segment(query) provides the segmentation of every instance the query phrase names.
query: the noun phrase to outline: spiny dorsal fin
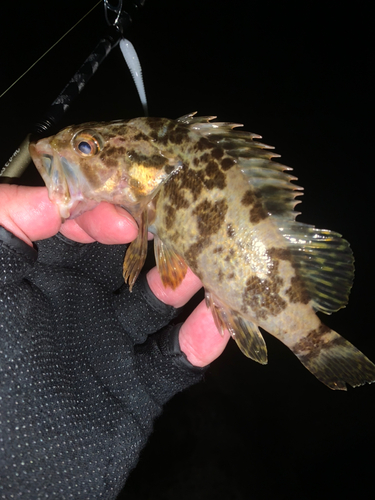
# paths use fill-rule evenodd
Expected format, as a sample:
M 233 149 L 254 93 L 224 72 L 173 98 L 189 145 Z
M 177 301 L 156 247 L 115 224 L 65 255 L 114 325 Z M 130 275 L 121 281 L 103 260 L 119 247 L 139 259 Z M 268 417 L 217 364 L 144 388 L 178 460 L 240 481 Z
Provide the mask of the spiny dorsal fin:
M 279 163 L 262 158 L 246 158 L 240 157 L 238 160 L 239 167 L 243 171 L 252 187 L 256 189 L 261 195 L 264 207 L 270 216 L 282 216 L 293 222 L 299 213 L 294 211 L 295 206 L 301 201 L 295 198 L 301 196 L 303 188 L 290 182 L 298 179 L 284 171 L 292 170 Z
M 289 242 L 289 247 L 300 274 L 313 301 L 313 307 L 317 310 L 329 314 L 338 310 L 347 304 L 354 277 L 354 258 L 348 242 L 337 233 L 332 231 L 319 229 L 307 224 L 296 222 L 291 222 L 279 219 L 278 224 L 283 236 Z
M 265 210 L 271 215 L 275 215 L 287 217 L 292 221 L 299 212 L 294 212 L 294 207 L 301 201 L 294 198 L 301 195 L 303 188 L 290 182 L 298 179 L 285 172 L 293 169 L 271 160 L 280 156 L 272 151 L 273 147 L 261 143 L 253 140 L 261 138 L 261 136 L 245 131 L 232 129 L 243 125 L 227 122 L 210 122 L 214 117 L 195 117 L 193 112 L 178 119 L 187 125 L 224 149 L 226 154 L 231 156 L 236 160 L 238 167 L 243 173 L 253 188 L 257 189 L 261 195 Z
M 218 134 L 223 137 L 227 135 L 230 139 L 233 135 L 233 129 L 237 127 L 241 127 L 244 125 L 231 122 L 214 122 L 210 121 L 216 118 L 216 116 L 195 116 L 197 112 L 194 112 L 183 116 L 177 119 L 178 122 L 183 123 L 187 125 L 191 125 L 191 129 L 198 130 L 204 135 Z M 244 138 L 250 140 L 250 141 L 254 138 L 261 138 L 261 136 L 257 134 L 253 134 L 249 132 L 245 132 L 235 131 L 239 138 L 242 133 Z M 267 147 L 272 148 L 268 146 L 264 146 Z

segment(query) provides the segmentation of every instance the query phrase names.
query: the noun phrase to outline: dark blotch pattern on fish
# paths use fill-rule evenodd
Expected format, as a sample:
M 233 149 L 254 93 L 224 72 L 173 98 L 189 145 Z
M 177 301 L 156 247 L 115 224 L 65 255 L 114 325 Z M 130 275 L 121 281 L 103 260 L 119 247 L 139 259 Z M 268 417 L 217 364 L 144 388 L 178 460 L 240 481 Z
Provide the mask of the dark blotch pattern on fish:
M 117 152 L 117 148 L 113 146 L 108 148 L 107 148 L 103 150 L 100 154 L 101 159 L 102 158 L 106 158 L 112 156 Z
M 164 189 L 167 196 L 169 200 L 171 205 L 176 209 L 185 208 L 189 208 L 189 203 L 185 196 L 183 191 L 180 187 L 180 183 L 178 177 L 180 176 L 176 176 L 171 178 L 169 182 L 165 185 Z
M 199 157 L 200 162 L 204 162 L 205 163 L 209 162 L 211 158 L 211 154 L 207 152 L 203 154 Z
M 211 152 L 212 157 L 218 160 L 224 156 L 224 152 L 223 148 L 219 147 L 215 147 Z
M 184 190 L 190 191 L 192 194 L 195 201 L 200 194 L 203 188 L 202 179 L 202 175 L 197 174 L 187 167 L 183 167 L 177 175 L 171 177 L 164 187 L 166 195 L 170 198 L 171 204 L 177 208 L 189 208 L 189 203 L 184 194 Z
M 184 141 L 188 141 L 189 137 L 189 129 L 184 125 L 170 121 L 166 122 L 168 123 L 162 122 L 161 127 L 157 127 L 158 130 L 155 138 L 160 144 L 165 145 L 169 144 L 178 145 L 182 144 Z
M 336 336 L 332 339 L 323 337 L 332 330 L 323 324 L 321 324 L 318 329 L 313 330 L 308 333 L 306 337 L 300 339 L 298 343 L 296 343 L 292 349 L 294 353 L 298 356 L 302 362 L 308 363 L 313 359 L 318 357 L 323 349 L 328 350 L 336 347 L 337 346 L 344 345 L 348 342 L 341 336 Z
M 165 213 L 165 222 L 166 228 L 167 230 L 171 229 L 175 221 L 176 214 L 176 210 L 173 206 L 169 205 L 167 205 L 164 207 Z
M 290 261 L 293 267 L 293 259 L 292 254 L 288 248 L 283 248 L 271 247 L 268 251 L 269 256 L 273 259 L 283 260 Z
M 164 119 L 166 118 L 156 117 L 148 117 L 147 120 L 147 124 L 152 128 L 157 130 L 162 126 L 163 126 L 166 120 Z
M 230 157 L 227 157 L 222 160 L 221 161 L 221 168 L 225 171 L 226 171 L 233 167 L 236 163 L 234 159 Z
M 188 140 L 189 132 L 188 128 L 182 125 L 178 124 L 173 128 L 175 129 L 171 130 L 167 136 L 169 141 L 174 144 L 178 145 L 182 143 L 183 141 Z
M 298 269 L 296 268 L 292 254 L 290 250 L 286 248 L 278 248 L 272 247 L 268 252 L 269 256 L 274 260 L 276 259 L 280 260 L 289 261 L 291 265 L 295 270 L 296 275 L 291 278 L 291 284 L 289 288 L 285 292 L 289 299 L 290 303 L 300 303 L 307 304 L 310 300 L 310 296 L 306 289 L 304 282 L 298 274 Z
M 118 163 L 118 162 L 117 158 L 113 157 L 108 157 L 104 159 L 105 166 L 111 168 L 116 168 Z
M 203 137 L 199 139 L 195 146 L 196 150 L 201 151 L 207 150 L 208 149 L 212 149 L 216 148 L 215 144 L 214 144 L 206 138 L 204 137 Z
M 105 148 L 100 152 L 99 157 L 102 160 L 106 167 L 112 168 L 116 168 L 118 164 L 118 158 L 125 155 L 126 151 L 125 147 L 121 146 L 115 147 L 117 146 L 110 146 L 112 147 Z
M 198 268 L 197 260 L 199 256 L 202 252 L 205 247 L 209 245 L 210 241 L 209 239 L 199 238 L 197 242 L 193 243 L 186 252 L 185 254 L 186 258 L 186 261 L 189 262 L 189 266 L 192 270 L 196 272 Z
M 286 290 L 286 294 L 288 297 L 291 303 L 300 303 L 307 304 L 310 300 L 310 296 L 306 290 L 303 280 L 299 276 L 295 276 L 291 278 L 291 286 Z
M 171 165 L 166 165 L 164 169 L 167 175 L 171 174 L 175 168 L 175 166 Z
M 233 248 L 231 248 L 224 259 L 227 262 L 231 262 L 233 260 L 235 253 L 235 252 Z
M 245 206 L 249 206 L 255 203 L 256 199 L 255 197 L 254 190 L 250 189 L 246 191 L 241 200 L 241 203 Z
M 192 213 L 197 216 L 197 222 L 198 230 L 201 236 L 206 238 L 218 232 L 223 222 L 226 213 L 228 209 L 228 206 L 226 200 L 222 200 L 214 202 L 205 199 L 200 203 L 196 206 Z
M 211 241 L 211 236 L 215 234 L 219 231 L 228 208 L 226 200 L 222 200 L 214 202 L 205 199 L 194 208 L 192 215 L 196 216 L 197 229 L 199 234 L 197 240 L 192 244 L 190 246 L 186 252 L 186 259 L 193 271 L 197 271 L 198 267 L 197 261 L 199 256 L 206 247 L 210 245 Z M 223 250 L 222 247 L 216 247 L 216 252 L 219 253 Z
M 245 207 L 250 206 L 250 222 L 253 224 L 257 224 L 268 216 L 267 212 L 264 208 L 261 199 L 261 194 L 256 190 L 252 189 L 248 189 L 242 197 L 241 202 Z
M 213 251 L 214 255 L 216 253 L 222 253 L 224 249 L 222 246 L 218 246 L 220 247 L 216 247 Z
M 229 238 L 233 238 L 235 235 L 235 231 L 232 225 L 231 224 L 227 224 L 227 235 Z
M 135 178 L 130 178 L 128 182 L 130 187 L 131 187 L 138 191 L 138 190 L 142 188 L 142 184 Z
M 243 303 L 246 309 L 248 305 L 256 315 L 257 319 L 265 319 L 270 315 L 275 316 L 282 312 L 287 307 L 287 302 L 278 295 L 283 284 L 283 280 L 280 276 L 276 276 L 271 279 L 261 279 L 256 276 L 251 276 L 246 282 L 245 290 L 243 294 Z
M 255 312 L 257 319 L 265 319 L 270 315 L 275 316 L 282 312 L 287 307 L 287 303 L 279 294 L 284 282 L 283 278 L 278 274 L 279 268 L 279 260 L 274 258 L 272 260 L 272 266 L 269 273 L 269 278 L 265 279 L 261 279 L 254 275 L 247 279 L 243 296 L 243 310 L 246 311 L 249 306 L 254 314 Z
M 88 164 L 82 159 L 80 159 L 80 168 L 82 172 L 82 174 L 86 177 L 92 189 L 99 188 L 102 186 L 102 180 L 100 176 L 96 171 L 91 168 L 90 164 Z
M 265 219 L 268 215 L 267 213 L 264 209 L 261 200 L 259 200 L 251 207 L 250 212 L 250 221 L 252 224 L 256 224 L 260 222 Z
M 149 141 L 150 137 L 142 132 L 138 132 L 134 137 L 135 140 L 137 141 L 141 141 L 141 140 L 145 141 Z
M 156 154 L 151 156 L 139 154 L 134 150 L 128 150 L 127 153 L 132 162 L 136 163 L 136 164 L 144 166 L 146 168 L 150 167 L 152 168 L 161 169 L 167 164 L 167 160 L 164 156 Z
M 226 178 L 224 173 L 220 170 L 217 162 L 211 159 L 206 166 L 205 173 L 209 179 L 204 179 L 203 181 L 205 185 L 208 189 L 219 188 L 217 189 L 223 190 L 226 186 Z

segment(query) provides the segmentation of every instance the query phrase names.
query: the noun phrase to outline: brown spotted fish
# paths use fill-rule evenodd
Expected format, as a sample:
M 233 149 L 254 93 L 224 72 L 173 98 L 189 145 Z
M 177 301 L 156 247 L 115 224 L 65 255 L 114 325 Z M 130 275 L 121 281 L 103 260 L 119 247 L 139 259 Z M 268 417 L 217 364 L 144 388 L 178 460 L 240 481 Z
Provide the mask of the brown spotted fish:
M 124 259 L 124 278 L 132 287 L 144 263 L 147 250 L 147 231 L 154 233 L 156 260 L 164 285 L 174 288 L 181 284 L 188 265 L 201 280 L 206 290 L 206 304 L 210 307 L 219 332 L 227 328 L 245 355 L 262 364 L 267 364 L 267 350 L 259 326 L 281 340 L 319 380 L 332 389 L 346 389 L 346 382 L 354 387 L 375 380 L 375 365 L 349 342 L 321 322 L 315 312 L 319 311 L 329 314 L 345 306 L 353 280 L 353 257 L 348 243 L 338 234 L 296 221 L 294 208 L 302 189 L 291 182 L 297 179 L 287 173 L 290 169 L 273 160 L 277 156 L 270 147 L 255 141 L 261 137 L 247 132 L 233 130 L 236 124 L 210 121 L 215 117 L 197 117 L 190 114 L 175 120 L 160 118 L 141 118 L 105 123 L 89 123 L 65 128 L 56 135 L 31 145 L 31 155 L 48 188 L 50 199 L 58 204 L 62 218 L 74 217 L 104 201 L 120 205 L 132 214 L 139 226 L 138 237 L 131 244 Z

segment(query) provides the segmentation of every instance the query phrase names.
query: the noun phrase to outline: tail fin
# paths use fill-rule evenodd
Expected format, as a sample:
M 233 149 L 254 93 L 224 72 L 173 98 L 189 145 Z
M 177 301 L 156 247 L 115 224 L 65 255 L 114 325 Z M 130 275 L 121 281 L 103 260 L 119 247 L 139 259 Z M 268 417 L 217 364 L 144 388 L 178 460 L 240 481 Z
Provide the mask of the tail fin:
M 294 346 L 290 346 L 290 348 L 308 370 L 319 380 L 330 388 L 336 390 L 346 390 L 346 383 L 354 387 L 375 381 L 375 366 L 367 357 L 348 341 L 332 330 L 322 324 L 318 329 L 310 331 L 307 336 L 300 339 Z

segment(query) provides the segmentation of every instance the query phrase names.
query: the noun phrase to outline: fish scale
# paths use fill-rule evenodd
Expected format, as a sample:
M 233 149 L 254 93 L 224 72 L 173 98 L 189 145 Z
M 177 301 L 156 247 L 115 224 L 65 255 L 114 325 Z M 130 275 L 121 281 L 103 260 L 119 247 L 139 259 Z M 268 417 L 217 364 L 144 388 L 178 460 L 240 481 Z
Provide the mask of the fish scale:
M 156 261 L 164 286 L 175 288 L 182 282 L 188 266 L 201 279 L 206 291 L 205 300 L 221 333 L 227 328 L 245 355 L 262 364 L 267 363 L 267 348 L 259 327 L 281 340 L 318 379 L 332 389 L 346 389 L 346 383 L 355 386 L 375 381 L 375 365 L 349 342 L 321 322 L 315 312 L 331 313 L 346 305 L 353 280 L 354 262 L 349 244 L 337 233 L 295 221 L 298 212 L 294 210 L 303 189 L 292 182 L 297 179 L 289 173 L 291 169 L 275 161 L 276 155 L 270 147 L 256 141 L 261 137 L 241 130 L 233 130 L 238 124 L 211 121 L 216 117 L 197 117 L 191 113 L 176 120 L 161 118 L 141 118 L 105 123 L 90 123 L 68 127 L 51 138 L 43 139 L 30 145 L 31 155 L 47 186 L 51 200 L 57 204 L 63 218 L 74 218 L 102 201 L 120 205 L 131 213 L 139 225 L 139 234 L 128 248 L 124 262 L 124 276 L 131 289 L 144 263 L 147 249 L 147 231 L 154 233 Z

